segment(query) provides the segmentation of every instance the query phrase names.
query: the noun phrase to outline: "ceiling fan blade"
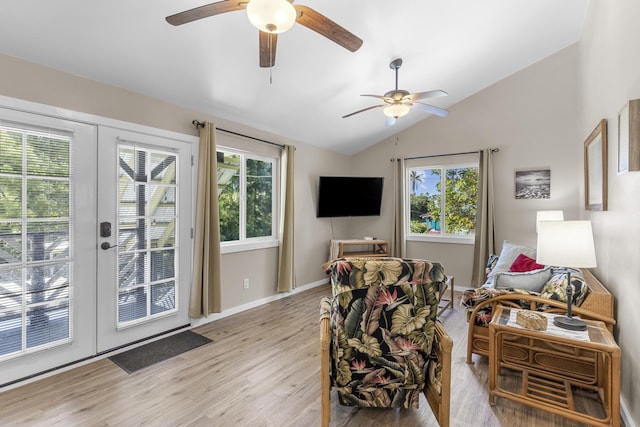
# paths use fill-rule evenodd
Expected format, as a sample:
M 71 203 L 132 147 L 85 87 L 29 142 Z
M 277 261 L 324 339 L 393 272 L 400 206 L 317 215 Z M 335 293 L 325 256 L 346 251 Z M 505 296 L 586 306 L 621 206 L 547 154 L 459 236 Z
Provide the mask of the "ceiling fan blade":
M 388 103 L 393 103 L 394 101 L 394 99 L 392 98 L 380 95 L 368 94 L 363 94 L 360 96 L 364 96 L 377 98 L 382 100 Z
M 449 114 L 447 110 L 427 104 L 421 103 L 422 102 L 417 102 L 413 101 L 412 106 L 422 111 L 435 115 L 442 117 L 447 117 L 448 115 Z
M 300 5 L 293 5 L 298 12 L 298 16 L 296 22 L 324 36 L 352 52 L 357 51 L 361 46 L 363 41 L 359 38 L 333 21 L 311 8 Z
M 266 68 L 273 67 L 275 64 L 276 49 L 277 41 L 277 34 L 259 31 L 259 45 L 260 67 Z
M 365 108 L 351 113 L 346 115 L 342 116 L 342 118 L 347 118 L 356 114 L 370 110 L 375 108 L 384 107 L 386 106 L 386 104 L 382 104 L 380 105 L 376 105 Z
M 198 7 L 188 10 L 166 17 L 166 21 L 170 24 L 176 26 L 188 23 L 215 15 L 245 9 L 248 1 L 239 1 L 225 0 Z
M 422 99 L 431 98 L 435 97 L 448 96 L 448 93 L 442 90 L 431 90 L 433 91 L 429 91 L 411 94 L 409 96 L 409 100 L 414 101 Z
M 386 127 L 395 125 L 397 119 L 393 117 L 386 116 L 385 125 Z

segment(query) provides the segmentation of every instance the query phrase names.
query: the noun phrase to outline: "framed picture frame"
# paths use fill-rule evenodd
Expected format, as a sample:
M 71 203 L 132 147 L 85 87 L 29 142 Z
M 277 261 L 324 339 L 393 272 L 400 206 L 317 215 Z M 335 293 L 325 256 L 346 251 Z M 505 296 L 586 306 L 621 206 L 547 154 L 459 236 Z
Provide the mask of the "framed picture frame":
M 628 101 L 618 115 L 618 160 L 617 173 L 621 174 L 632 171 L 640 171 L 640 99 Z
M 607 119 L 602 119 L 584 142 L 584 173 L 585 195 L 585 210 L 603 211 L 607 211 Z
M 540 168 L 520 169 L 515 169 L 515 199 L 550 199 L 551 171 L 549 167 L 538 167 Z

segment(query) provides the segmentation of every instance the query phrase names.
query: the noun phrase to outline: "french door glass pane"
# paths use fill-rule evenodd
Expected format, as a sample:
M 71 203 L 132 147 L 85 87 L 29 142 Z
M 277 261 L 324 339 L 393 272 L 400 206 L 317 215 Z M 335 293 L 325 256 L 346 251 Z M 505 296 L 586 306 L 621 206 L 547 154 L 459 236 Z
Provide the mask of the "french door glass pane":
M 152 294 L 152 314 L 160 313 L 171 310 L 175 307 L 175 282 L 169 281 L 170 282 L 160 283 L 152 286 L 151 290 Z
M 33 175 L 55 177 L 69 177 L 69 141 L 62 140 L 38 135 L 28 135 L 27 146 L 27 175 Z M 58 149 L 53 151 L 48 149 L 52 143 L 58 144 Z
M 21 221 L 22 215 L 22 190 L 23 180 L 21 176 L 9 175 L 10 174 L 4 175 L 0 173 L 0 187 L 2 190 L 2 197 L 0 197 L 0 219 L 16 219 Z
M 23 250 L 22 245 L 22 229 L 23 227 L 21 222 L 0 222 L 0 265 L 5 264 L 16 264 L 21 262 Z M 0 294 L 2 294 L 2 290 L 0 287 Z
M 176 245 L 177 201 L 176 154 L 155 150 L 123 145 L 118 148 L 119 157 L 118 216 L 118 319 L 119 327 L 132 322 L 139 322 L 161 313 L 173 312 L 177 310 L 176 292 L 176 280 L 177 250 Z M 163 297 L 158 296 L 159 291 Z
M 65 259 L 69 257 L 69 223 L 66 221 L 50 221 L 48 222 L 30 222 L 26 224 L 28 235 L 32 236 L 31 243 L 27 248 L 27 258 L 29 261 Z
M 30 348 L 47 344 L 52 341 L 65 340 L 69 338 L 71 313 L 68 299 L 47 305 L 29 306 L 26 317 L 30 320 L 26 327 L 27 339 L 27 347 Z
M 71 224 L 71 200 L 73 177 L 71 139 L 65 135 L 44 134 L 26 129 L 0 127 L 0 338 L 0 358 L 15 357 L 32 348 L 46 348 L 67 342 L 73 338 L 70 306 L 73 296 L 70 273 L 72 269 Z

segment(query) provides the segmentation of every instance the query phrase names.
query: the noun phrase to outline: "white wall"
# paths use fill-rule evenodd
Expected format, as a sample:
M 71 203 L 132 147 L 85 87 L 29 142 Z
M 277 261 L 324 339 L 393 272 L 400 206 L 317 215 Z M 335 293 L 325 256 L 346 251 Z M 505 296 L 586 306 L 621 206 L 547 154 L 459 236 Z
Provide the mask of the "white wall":
M 295 211 L 295 248 L 296 278 L 298 286 L 328 278 L 320 266 L 329 259 L 329 243 L 334 235 L 334 230 L 339 227 L 334 224 L 333 228 L 330 219 L 316 217 L 318 191 L 318 176 L 323 175 L 342 175 L 349 167 L 349 158 L 334 152 L 319 149 L 310 145 L 298 145 L 296 153 Z
M 592 220 L 598 266 L 594 271 L 616 297 L 616 339 L 622 350 L 622 394 L 636 425 L 640 425 L 640 342 L 638 338 L 640 287 L 640 171 L 617 175 L 617 114 L 628 100 L 640 98 L 640 11 L 640 3 L 636 0 L 619 0 L 614 2 L 604 1 L 591 1 L 579 49 L 579 77 L 581 100 L 579 135 L 583 141 L 602 118 L 608 119 L 608 212 L 584 211 L 582 197 L 579 206 L 583 218 Z M 584 186 L 580 185 L 581 197 L 584 193 Z M 581 178 L 580 172 L 576 178 Z
M 352 157 L 353 172 L 363 174 L 372 169 L 386 176 L 386 182 L 392 182 L 390 158 L 419 156 L 463 152 L 492 147 L 501 149 L 495 154 L 496 240 L 499 252 L 503 240 L 535 246 L 535 216 L 537 210 L 563 209 L 566 217 L 576 219 L 578 215 L 579 182 L 575 179 L 582 169 L 581 159 L 582 147 L 577 131 L 578 109 L 577 59 L 578 49 L 575 44 L 495 84 L 453 106 L 447 118 L 432 117 Z M 442 243 L 410 242 L 407 247 L 407 257 L 424 257 L 442 262 L 448 274 L 454 274 L 459 287 L 470 286 L 473 249 L 472 245 Z M 551 198 L 542 200 L 515 200 L 514 169 L 542 167 L 551 168 Z M 382 218 L 367 224 L 354 224 L 352 230 L 356 235 L 375 234 L 387 239 L 391 234 L 390 188 L 386 185 Z M 423 114 L 416 111 L 409 114 Z

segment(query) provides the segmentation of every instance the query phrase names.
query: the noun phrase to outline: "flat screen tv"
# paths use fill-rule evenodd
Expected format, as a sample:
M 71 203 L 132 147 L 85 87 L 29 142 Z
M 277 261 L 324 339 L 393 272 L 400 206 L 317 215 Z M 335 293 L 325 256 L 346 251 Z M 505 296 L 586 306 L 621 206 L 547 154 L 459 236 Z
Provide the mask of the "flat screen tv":
M 318 204 L 317 217 L 342 217 L 365 216 L 379 216 L 380 214 L 384 177 L 353 177 L 319 176 Z

